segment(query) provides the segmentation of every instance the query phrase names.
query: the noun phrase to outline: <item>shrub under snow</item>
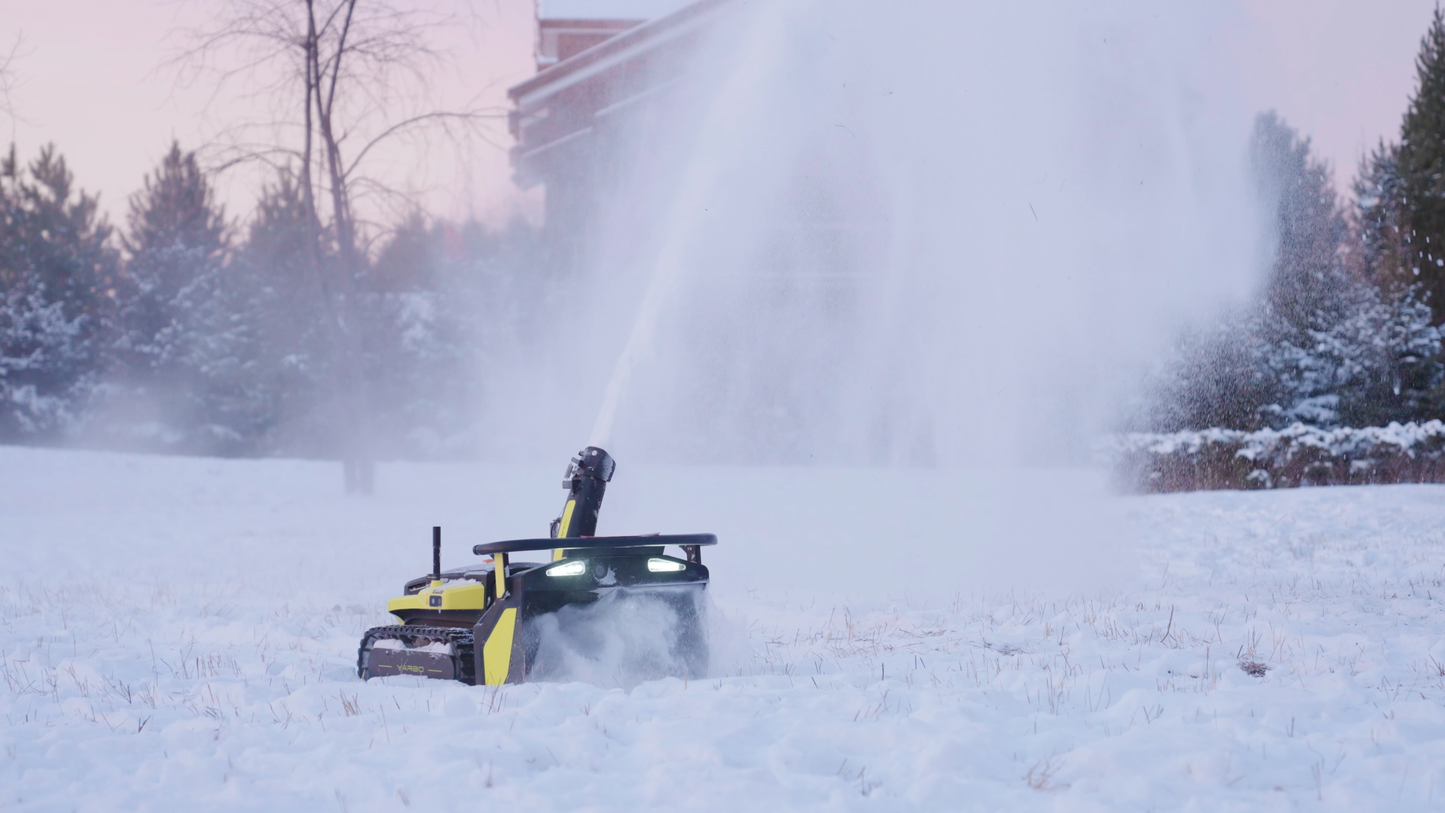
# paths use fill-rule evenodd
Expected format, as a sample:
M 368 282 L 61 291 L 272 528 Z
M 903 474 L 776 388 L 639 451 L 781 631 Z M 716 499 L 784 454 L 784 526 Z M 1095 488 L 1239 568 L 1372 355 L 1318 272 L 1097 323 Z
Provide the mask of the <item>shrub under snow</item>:
M 1132 433 L 1114 437 L 1104 449 L 1121 484 L 1130 490 L 1151 493 L 1194 490 L 1284 488 L 1311 485 L 1380 484 L 1414 482 L 1445 482 L 1445 423 L 1433 420 L 1422 423 L 1391 423 L 1384 427 L 1324 428 L 1297 423 L 1280 430 L 1267 429 L 1251 432 L 1217 428 L 1169 433 Z

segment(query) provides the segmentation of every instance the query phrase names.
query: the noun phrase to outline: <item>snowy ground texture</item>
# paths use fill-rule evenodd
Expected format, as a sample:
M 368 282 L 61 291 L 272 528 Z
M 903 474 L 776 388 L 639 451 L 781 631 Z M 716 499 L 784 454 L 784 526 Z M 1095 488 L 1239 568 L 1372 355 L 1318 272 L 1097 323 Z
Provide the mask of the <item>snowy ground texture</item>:
M 911 592 L 895 575 L 849 597 L 751 589 L 748 569 L 768 566 L 757 556 L 713 557 L 719 624 L 718 673 L 706 680 L 648 682 L 630 689 L 574 682 L 491 688 L 403 679 L 362 684 L 353 676 L 356 640 L 402 581 L 427 569 L 427 530 L 434 520 L 468 538 L 535 532 L 558 507 L 557 472 L 444 466 L 385 466 L 375 500 L 341 499 L 333 466 L 285 461 L 219 462 L 0 448 L 0 808 L 27 810 L 390 810 L 482 807 L 499 810 L 1438 810 L 1445 799 L 1445 611 L 1445 486 L 1389 486 L 1116 498 L 1111 507 L 1139 551 L 1124 582 L 1106 590 L 1000 595 Z M 791 475 L 802 493 L 817 477 L 801 470 Z M 867 574 L 868 553 L 848 555 Z

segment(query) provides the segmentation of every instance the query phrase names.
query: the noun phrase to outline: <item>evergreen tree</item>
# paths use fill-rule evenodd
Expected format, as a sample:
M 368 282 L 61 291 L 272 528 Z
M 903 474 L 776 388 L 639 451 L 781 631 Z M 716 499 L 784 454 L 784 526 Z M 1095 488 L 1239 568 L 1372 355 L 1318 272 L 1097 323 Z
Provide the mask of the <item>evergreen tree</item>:
M 1357 234 L 1353 241 L 1331 182 L 1328 166 L 1312 157 L 1309 143 L 1272 112 L 1257 119 L 1252 151 L 1255 178 L 1278 245 L 1260 303 L 1228 319 L 1212 331 L 1187 337 L 1163 390 L 1155 427 L 1169 429 L 1221 427 L 1251 429 L 1295 423 L 1370 425 L 1414 419 L 1427 409 L 1445 374 L 1440 361 L 1441 335 L 1413 280 L 1376 285 L 1350 270 L 1349 256 L 1363 271 L 1385 277 L 1394 265 L 1399 231 L 1394 227 L 1398 186 L 1389 149 L 1382 147 L 1371 156 L 1355 185 Z
M 1270 224 L 1277 249 L 1267 282 L 1267 304 L 1281 319 L 1280 328 L 1293 332 L 1324 328 L 1342 315 L 1345 268 L 1342 250 L 1348 233 L 1346 220 L 1337 200 L 1329 165 L 1312 157 L 1309 138 L 1302 138 L 1273 111 L 1257 116 L 1251 149 L 1251 159 L 1257 190 L 1266 212 L 1274 212 Z
M 1323 327 L 1290 334 L 1271 326 L 1269 314 L 1261 314 L 1254 330 L 1255 337 L 1275 336 L 1272 340 L 1255 339 L 1260 378 L 1272 383 L 1273 399 L 1259 410 L 1265 423 L 1278 427 L 1296 422 L 1317 425 L 1369 426 L 1417 419 L 1445 375 L 1440 362 L 1441 330 L 1430 323 L 1431 311 L 1419 301 L 1415 288 L 1381 288 L 1353 278 L 1344 278 L 1338 298 L 1344 304 L 1341 317 Z
M 250 374 L 256 368 L 255 348 L 259 335 L 254 312 L 248 308 L 246 287 L 229 260 L 225 216 L 195 158 L 174 142 L 156 170 L 131 199 L 125 245 L 130 256 L 125 268 L 114 364 L 101 417 L 113 441 L 118 432 L 127 443 L 139 439 L 171 450 L 205 453 L 236 453 L 244 450 L 254 429 Z
M 371 266 L 360 281 L 364 289 L 371 292 L 391 292 L 434 288 L 441 260 L 443 227 L 430 228 L 424 215 L 418 211 L 413 211 L 389 235 Z
M 1353 234 L 1348 259 L 1354 273 L 1364 279 L 1386 286 L 1413 285 L 1416 281 L 1406 264 L 1405 232 L 1401 229 L 1403 198 L 1402 184 L 1398 170 L 1398 147 L 1382 142 L 1367 155 L 1362 156 L 1357 176 L 1352 186 L 1353 197 L 1352 222 Z
M 300 188 L 291 172 L 283 170 L 265 187 L 229 273 L 239 298 L 235 310 L 245 314 L 254 331 L 250 412 L 254 417 L 249 451 L 317 455 L 336 455 L 338 440 L 324 415 L 334 359 L 318 277 L 311 269 L 314 231 Z M 334 257 L 319 253 L 319 263 L 331 263 Z
M 362 282 L 367 385 L 373 406 L 378 450 L 397 455 L 442 456 L 476 452 L 483 441 L 476 422 L 483 391 L 491 377 L 484 373 L 506 357 L 515 358 L 521 339 L 523 313 L 543 300 L 545 279 L 531 272 L 542 247 L 537 230 L 519 220 L 500 230 L 472 221 L 460 224 L 428 220 L 418 213 L 401 222 L 382 246 Z
M 47 302 L 40 290 L 26 292 L 18 287 L 5 292 L 0 304 L 0 440 L 41 439 L 53 436 L 69 426 L 76 416 L 77 408 L 87 395 L 92 378 L 90 344 L 86 339 L 85 317 L 66 317 L 64 303 L 56 301 Z
M 1426 303 L 1433 309 L 1435 324 L 1445 323 L 1445 17 L 1437 4 L 1430 28 L 1422 39 L 1416 62 L 1417 87 L 1405 114 L 1397 159 L 1402 213 L 1402 241 L 1405 255 L 1404 264 L 1411 277 L 1418 278 Z
M 13 146 L 0 165 L 0 308 L 0 426 L 0 439 L 51 438 L 66 429 L 89 394 L 101 364 L 100 339 L 110 324 L 118 277 L 118 253 L 108 245 L 111 228 L 97 213 L 97 198 L 73 190 L 73 175 L 50 144 L 25 168 L 20 167 Z
M 1361 177 L 1354 182 L 1357 237 L 1352 242 L 1347 219 L 1335 193 L 1327 164 L 1312 157 L 1309 143 L 1272 112 L 1258 118 L 1253 151 L 1255 172 L 1266 204 L 1274 210 L 1278 244 L 1264 307 L 1252 317 L 1249 330 L 1257 365 L 1256 380 L 1268 382 L 1271 396 L 1259 409 L 1262 421 L 1275 425 L 1293 422 L 1364 425 L 1413 418 L 1440 379 L 1439 332 L 1433 328 L 1419 286 L 1398 276 L 1398 214 L 1401 197 L 1393 150 L 1382 145 L 1363 162 Z M 1351 244 L 1360 272 L 1350 270 Z
M 360 312 L 366 321 L 363 334 L 366 381 L 373 410 L 373 426 L 377 434 L 376 451 L 393 454 L 434 453 L 447 443 L 442 439 L 457 433 L 456 423 L 471 376 L 463 363 L 470 345 L 462 336 L 463 315 L 456 305 L 456 292 L 438 285 L 447 260 L 443 243 L 447 226 L 430 226 L 422 214 L 414 211 L 391 233 L 360 283 Z
M 1186 331 L 1179 339 L 1175 357 L 1163 375 L 1153 383 L 1146 428 L 1156 431 L 1173 431 L 1216 427 L 1256 429 L 1263 425 L 1263 407 L 1278 400 L 1276 382 L 1267 377 L 1260 360 L 1262 346 L 1254 322 L 1259 316 L 1257 308 L 1225 316 L 1206 328 Z
M 145 187 L 131 197 L 128 218 L 129 233 L 122 240 L 129 255 L 121 341 L 126 361 L 139 375 L 175 384 L 183 375 L 184 356 L 194 351 L 195 329 L 196 307 L 215 294 L 226 247 L 224 212 L 214 202 L 214 194 L 193 153 L 183 153 L 175 141 L 156 171 L 145 178 Z
M 118 255 L 108 244 L 112 229 L 98 214 L 98 198 L 73 190 L 73 176 L 53 145 L 47 145 L 27 168 L 19 168 L 14 147 L 0 165 L 0 202 L 6 215 L 0 225 L 0 285 L 11 291 L 17 286 L 43 290 L 47 301 L 61 301 L 68 318 L 87 317 L 90 332 L 101 329 L 113 300 L 119 266 Z

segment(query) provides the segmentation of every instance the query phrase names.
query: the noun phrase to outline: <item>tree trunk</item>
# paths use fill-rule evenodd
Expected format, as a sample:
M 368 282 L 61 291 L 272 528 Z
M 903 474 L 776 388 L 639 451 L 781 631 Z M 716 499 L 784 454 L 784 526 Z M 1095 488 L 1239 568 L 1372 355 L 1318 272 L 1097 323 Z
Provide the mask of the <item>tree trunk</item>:
M 303 159 L 305 200 L 314 227 L 310 263 L 317 280 L 321 283 L 335 359 L 331 402 L 342 464 L 344 493 L 372 494 L 375 465 L 370 436 L 371 431 L 370 408 L 364 373 L 360 314 L 355 283 L 363 260 L 356 248 L 355 233 L 338 143 L 332 129 L 332 110 L 342 60 L 346 53 L 346 36 L 344 32 L 333 61 L 328 89 L 320 58 L 320 45 L 314 14 L 314 0 L 307 0 L 308 27 L 305 128 Z M 315 176 L 311 165 L 313 133 L 319 130 L 331 192 L 339 260 L 331 286 L 325 283 L 328 276 L 319 256 L 323 231 L 316 207 L 314 190 Z M 344 31 L 349 31 L 355 0 L 348 4 Z

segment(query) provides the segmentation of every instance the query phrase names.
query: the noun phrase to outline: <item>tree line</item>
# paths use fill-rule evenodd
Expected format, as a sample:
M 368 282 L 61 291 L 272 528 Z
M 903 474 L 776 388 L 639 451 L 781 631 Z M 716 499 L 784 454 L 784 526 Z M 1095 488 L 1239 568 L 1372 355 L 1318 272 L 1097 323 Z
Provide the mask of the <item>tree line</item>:
M 1445 18 L 1438 6 L 1416 60 L 1417 86 L 1404 115 L 1398 141 L 1383 141 L 1362 158 L 1347 197 L 1336 193 L 1330 167 L 1313 154 L 1310 142 L 1273 112 L 1257 117 L 1249 157 L 1257 191 L 1270 219 L 1274 256 L 1264 288 L 1255 302 L 1217 322 L 1184 335 L 1170 369 L 1156 380 L 1135 427 L 1164 432 L 1215 427 L 1240 430 L 1277 429 L 1297 423 L 1309 426 L 1373 426 L 1445 417 L 1445 185 Z
M 0 443 L 74 442 L 110 447 L 203 454 L 343 457 L 351 440 L 335 422 L 336 408 L 349 408 L 352 394 L 336 392 L 337 366 L 349 362 L 328 324 L 326 280 L 338 278 L 344 260 L 334 248 L 320 252 L 326 274 L 311 274 L 313 222 L 295 174 L 283 170 L 265 187 L 247 224 L 239 227 L 216 202 L 212 183 L 192 153 L 174 144 L 130 201 L 123 228 L 114 228 L 99 212 L 96 198 L 78 187 L 62 155 L 51 145 L 23 163 L 12 146 L 0 169 Z M 466 454 L 470 448 L 481 347 L 495 346 L 516 328 L 516 316 L 503 304 L 523 262 L 538 252 L 536 232 L 522 222 L 502 230 L 430 220 L 417 211 L 393 228 L 347 277 L 354 288 L 348 328 L 360 337 L 359 372 L 366 393 L 372 453 L 384 456 Z
M 422 83 L 423 24 L 388 5 L 329 0 L 324 9 L 294 0 L 231 0 L 221 24 L 202 41 L 263 43 L 257 59 L 301 66 L 279 95 L 303 102 L 292 114 L 301 143 L 232 148 L 227 162 L 262 161 L 274 169 L 250 216 L 241 224 L 224 213 L 196 154 L 175 143 L 129 202 L 123 226 L 109 224 L 52 145 L 23 161 L 13 147 L 0 160 L 0 443 L 57 443 L 218 455 L 297 455 L 360 460 L 346 474 L 348 488 L 369 489 L 369 463 L 378 457 L 464 455 L 475 449 L 488 354 L 501 354 L 548 295 L 535 270 L 548 264 L 537 232 L 520 222 L 501 230 L 429 219 L 416 209 L 384 233 L 362 227 L 354 211 L 358 189 L 377 187 L 359 168 L 373 141 L 344 151 L 335 99 L 404 65 Z M 1173 363 L 1154 380 L 1128 428 L 1164 431 L 1218 427 L 1247 431 L 1288 426 L 1373 426 L 1445 416 L 1445 19 L 1438 7 L 1417 56 L 1418 84 L 1395 141 L 1382 142 L 1362 159 L 1347 195 L 1336 192 L 1330 167 L 1314 155 L 1310 142 L 1273 112 L 1257 118 L 1249 158 L 1276 250 L 1258 301 L 1182 337 Z M 423 126 L 459 126 L 478 119 L 477 111 L 400 110 L 368 107 L 379 140 Z
M 537 257 L 535 235 L 524 224 L 493 232 L 475 223 L 451 224 L 428 220 L 376 163 L 389 147 L 412 155 L 441 139 L 461 152 L 474 147 L 500 112 L 470 105 L 443 107 L 430 100 L 431 75 L 448 61 L 431 36 L 460 20 L 446 9 L 387 0 L 224 0 L 198 29 L 179 32 L 190 47 L 170 63 L 181 81 L 201 81 L 270 98 L 263 119 L 235 121 L 206 145 L 213 169 L 249 164 L 272 174 L 244 227 L 227 219 L 195 154 L 175 144 L 131 201 L 121 230 L 106 222 L 52 145 L 23 163 L 12 146 L 0 172 L 0 442 L 55 442 L 224 455 L 293 454 L 341 459 L 347 491 L 371 491 L 374 462 L 380 455 L 464 453 L 470 445 L 478 352 L 515 318 L 492 289 L 536 278 L 500 270 Z M 365 217 L 385 211 L 412 213 L 390 230 Z M 0 62 L 0 102 L 10 78 L 10 58 Z

